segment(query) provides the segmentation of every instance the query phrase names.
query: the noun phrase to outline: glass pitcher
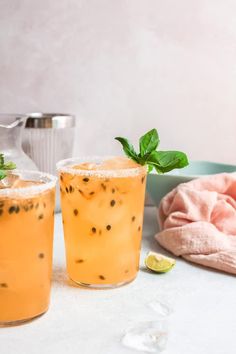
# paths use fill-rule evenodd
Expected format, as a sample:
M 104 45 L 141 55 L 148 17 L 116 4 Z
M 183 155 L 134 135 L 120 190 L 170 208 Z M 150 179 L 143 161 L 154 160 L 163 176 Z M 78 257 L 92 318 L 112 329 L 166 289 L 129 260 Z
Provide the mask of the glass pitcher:
M 22 149 L 22 131 L 24 128 L 27 118 L 28 117 L 24 115 L 10 114 L 0 114 L 0 153 L 4 154 L 6 161 L 12 161 L 17 165 L 17 169 L 26 170 L 38 170 L 38 169 L 32 160 L 26 155 Z

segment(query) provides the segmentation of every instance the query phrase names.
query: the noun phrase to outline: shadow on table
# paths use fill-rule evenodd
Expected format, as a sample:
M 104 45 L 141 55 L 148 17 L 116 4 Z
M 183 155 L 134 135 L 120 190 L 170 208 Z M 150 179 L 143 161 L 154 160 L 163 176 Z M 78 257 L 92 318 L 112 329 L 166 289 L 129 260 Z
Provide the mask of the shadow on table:
M 53 270 L 52 281 L 52 283 L 61 286 L 66 286 L 82 288 L 71 280 L 68 276 L 65 269 L 63 267 L 59 266 L 55 266 Z
M 182 261 L 187 263 L 189 267 L 198 268 L 196 269 L 202 270 L 209 273 L 215 273 L 224 276 L 228 277 L 235 278 L 235 275 L 230 273 L 225 272 L 217 269 L 208 267 L 197 263 L 192 262 L 187 260 L 182 257 L 178 257 L 174 256 L 177 260 L 177 258 L 182 260 Z
M 66 272 L 66 271 L 63 267 L 59 266 L 54 266 L 53 269 L 52 278 L 52 282 L 57 284 L 60 285 L 68 285 L 68 278 Z
M 144 220 L 144 232 L 142 240 L 142 248 L 146 249 L 148 253 L 150 251 L 161 253 L 168 256 L 171 256 L 171 253 L 170 253 L 161 247 L 156 240 L 154 236 L 159 232 L 159 227 L 157 219 L 157 209 L 154 207 L 150 207 L 150 206 L 145 208 Z M 146 230 L 148 230 L 148 235 L 145 231 Z
M 107 289 L 92 288 L 80 285 L 71 280 L 68 276 L 65 269 L 63 267 L 59 266 L 55 266 L 53 269 L 52 282 L 52 284 L 61 287 L 68 286 L 72 288 L 76 288 L 82 290 L 93 291 L 91 290 L 97 291 L 101 290 L 105 290 Z

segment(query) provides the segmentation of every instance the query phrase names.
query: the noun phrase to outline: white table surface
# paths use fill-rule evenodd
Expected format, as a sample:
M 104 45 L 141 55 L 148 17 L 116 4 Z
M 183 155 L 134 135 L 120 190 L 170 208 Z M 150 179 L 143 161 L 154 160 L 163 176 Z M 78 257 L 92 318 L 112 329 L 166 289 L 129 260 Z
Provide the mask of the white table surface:
M 157 298 L 166 299 L 170 302 L 173 312 L 166 318 L 169 328 L 169 337 L 164 354 L 236 354 L 236 279 L 232 276 L 193 265 L 181 259 L 177 259 L 176 267 L 169 273 L 162 275 L 150 273 L 143 268 L 143 259 L 148 250 L 160 251 L 165 254 L 152 237 L 157 230 L 156 213 L 155 208 L 149 206 L 145 211 L 145 222 L 142 247 L 141 269 L 137 278 L 134 282 L 126 286 L 112 290 L 93 290 L 77 288 L 68 281 L 65 272 L 65 263 L 63 237 L 60 214 L 56 215 L 53 283 L 50 309 L 45 315 L 30 323 L 21 326 L 9 328 L 0 328 L 0 354 L 89 354 L 121 354 L 144 353 L 124 347 L 121 343 L 121 339 L 127 328 L 135 326 L 141 322 L 150 320 L 159 321 L 161 316 L 148 305 Z

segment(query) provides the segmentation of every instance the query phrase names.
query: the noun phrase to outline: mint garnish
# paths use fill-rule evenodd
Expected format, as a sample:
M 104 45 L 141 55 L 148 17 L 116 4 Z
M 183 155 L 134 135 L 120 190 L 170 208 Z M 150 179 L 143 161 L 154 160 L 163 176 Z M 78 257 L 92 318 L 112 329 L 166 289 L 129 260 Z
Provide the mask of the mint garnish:
M 7 171 L 10 170 L 12 170 L 16 168 L 16 165 L 12 162 L 5 162 L 4 155 L 0 153 L 0 180 L 4 179 L 7 175 Z
M 144 135 L 139 139 L 139 153 L 136 152 L 133 146 L 126 138 L 120 137 L 114 138 L 119 141 L 122 145 L 125 153 L 128 157 L 136 162 L 141 165 L 148 165 L 148 172 L 151 172 L 154 167 L 158 174 L 162 174 L 177 168 L 182 168 L 188 166 L 188 159 L 185 153 L 178 151 L 158 151 L 157 148 L 160 142 L 158 133 L 156 129 L 152 129 Z

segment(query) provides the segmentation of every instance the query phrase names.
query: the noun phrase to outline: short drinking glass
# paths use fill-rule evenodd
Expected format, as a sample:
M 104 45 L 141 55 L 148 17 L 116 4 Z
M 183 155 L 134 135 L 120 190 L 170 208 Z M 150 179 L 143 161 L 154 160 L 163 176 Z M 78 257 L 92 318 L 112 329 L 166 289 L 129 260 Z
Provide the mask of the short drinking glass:
M 60 183 L 62 210 L 68 274 L 73 281 L 81 285 L 99 288 L 113 287 L 125 284 L 133 280 L 136 276 L 139 266 L 140 247 L 142 231 L 146 176 L 146 167 L 139 165 L 127 158 L 117 157 L 113 158 L 77 158 L 60 161 L 57 166 L 60 174 Z
M 0 326 L 17 324 L 29 320 L 42 314 L 48 309 L 50 292 L 50 283 L 52 263 L 52 252 L 54 217 L 54 204 L 56 177 L 38 172 L 14 171 L 14 175 L 9 175 L 9 185 L 3 179 L 0 184 L 0 300 Z

